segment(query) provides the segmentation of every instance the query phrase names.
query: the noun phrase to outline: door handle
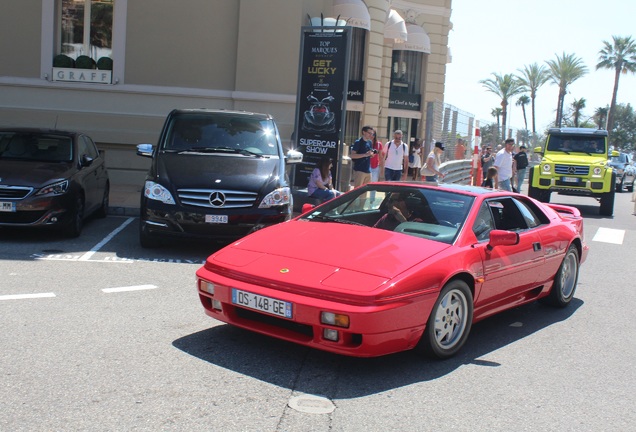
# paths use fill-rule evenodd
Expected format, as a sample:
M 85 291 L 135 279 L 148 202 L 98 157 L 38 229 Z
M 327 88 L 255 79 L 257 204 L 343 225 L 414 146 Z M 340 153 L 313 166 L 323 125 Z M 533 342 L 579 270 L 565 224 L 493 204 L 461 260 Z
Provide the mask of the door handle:
M 535 242 L 534 244 L 533 242 L 533 250 L 536 252 L 540 251 L 542 248 L 541 249 L 541 244 L 539 242 Z

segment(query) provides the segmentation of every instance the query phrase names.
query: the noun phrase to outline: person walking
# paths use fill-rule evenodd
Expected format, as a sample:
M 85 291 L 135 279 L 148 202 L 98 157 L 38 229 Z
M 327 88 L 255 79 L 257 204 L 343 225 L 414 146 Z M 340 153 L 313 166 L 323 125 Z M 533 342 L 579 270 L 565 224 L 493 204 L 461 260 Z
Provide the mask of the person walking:
M 402 140 L 403 134 L 401 130 L 395 130 L 393 140 L 389 141 L 385 146 L 385 152 L 384 173 L 386 181 L 398 181 L 406 178 L 408 170 L 408 146 Z
M 444 178 L 444 174 L 439 171 L 441 163 L 440 155 L 444 152 L 445 148 L 444 144 L 442 142 L 436 141 L 433 148 L 427 157 L 425 164 L 422 168 L 421 172 L 425 177 L 425 181 L 434 182 Z
M 423 157 L 422 152 L 422 143 L 420 139 L 415 139 L 410 149 L 409 160 L 408 167 L 414 181 L 418 180 L 420 176 L 420 170 L 423 164 L 422 161 Z
M 377 133 L 374 129 L 373 134 L 372 143 L 372 147 L 373 155 L 370 160 L 371 182 L 375 182 L 379 180 L 379 175 L 381 170 L 384 166 L 384 158 L 381 157 L 383 152 L 383 147 L 381 142 L 377 138 Z
M 482 170 L 482 175 L 484 180 L 486 179 L 488 170 L 493 165 L 494 161 L 494 154 L 492 154 L 492 145 L 487 145 L 482 148 L 482 153 L 480 157 L 481 164 Z
M 371 178 L 371 158 L 374 154 L 373 151 L 372 142 L 374 130 L 371 126 L 363 126 L 361 133 L 362 136 L 353 144 L 350 158 L 354 161 L 353 162 L 354 187 L 358 187 L 370 182 Z
M 512 192 L 512 187 L 511 180 L 513 173 L 513 163 L 512 152 L 515 142 L 513 138 L 507 138 L 503 148 L 497 152 L 493 166 L 497 168 L 499 180 L 499 188 L 505 190 Z
M 517 179 L 516 184 L 516 188 L 518 193 L 522 193 L 522 185 L 525 178 L 527 166 L 528 166 L 528 159 L 526 151 L 526 146 L 522 144 L 519 148 L 519 152 L 516 153 L 513 157 L 516 164 L 516 175 Z

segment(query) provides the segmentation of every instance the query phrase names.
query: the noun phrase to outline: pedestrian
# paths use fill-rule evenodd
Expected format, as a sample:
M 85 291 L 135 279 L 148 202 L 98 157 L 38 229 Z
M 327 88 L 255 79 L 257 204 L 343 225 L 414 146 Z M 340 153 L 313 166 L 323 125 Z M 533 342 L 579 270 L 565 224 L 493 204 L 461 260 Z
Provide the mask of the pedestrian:
M 499 180 L 499 188 L 505 190 L 512 192 L 512 186 L 511 181 L 513 173 L 513 163 L 512 152 L 515 142 L 513 138 L 507 138 L 503 148 L 497 152 L 493 166 L 497 168 Z
M 377 131 L 373 131 L 372 145 L 372 149 L 374 153 L 370 160 L 371 180 L 369 181 L 375 182 L 379 180 L 379 175 L 384 166 L 384 159 L 381 157 L 383 153 L 383 147 L 381 142 L 377 138 Z
M 488 169 L 486 178 L 480 186 L 485 187 L 493 189 L 498 189 L 499 185 L 498 180 L 498 172 L 496 167 L 492 166 Z
M 482 170 L 482 176 L 485 181 L 487 173 L 489 168 L 493 165 L 494 161 L 494 154 L 492 154 L 492 145 L 487 145 L 482 148 L 482 153 L 480 157 L 481 164 Z
M 466 146 L 464 144 L 465 141 L 461 138 L 458 138 L 457 141 L 455 149 L 455 160 L 461 160 L 465 159 Z
M 322 203 L 340 195 L 340 192 L 334 189 L 331 172 L 331 168 L 333 167 L 333 161 L 329 158 L 323 158 L 318 165 L 313 171 L 310 177 L 307 188 L 309 197 L 319 199 Z
M 372 144 L 374 129 L 370 126 L 363 126 L 360 138 L 354 142 L 350 156 L 353 161 L 354 187 L 358 187 L 370 182 L 371 178 L 371 158 L 374 154 Z
M 420 170 L 423 164 L 422 143 L 420 139 L 415 139 L 410 149 L 409 160 L 408 164 L 410 173 L 412 176 L 412 180 L 416 181 L 420 175 Z
M 441 163 L 440 155 L 444 152 L 445 148 L 444 143 L 437 141 L 428 156 L 424 165 L 421 170 L 421 174 L 425 176 L 425 181 L 434 182 L 444 178 L 444 174 L 439 170 Z
M 408 169 L 408 146 L 402 141 L 403 135 L 402 130 L 395 130 L 393 140 L 389 141 L 385 146 L 385 152 L 384 173 L 386 181 L 393 181 L 406 180 Z
M 528 159 L 526 151 L 527 147 L 523 144 L 519 146 L 519 151 L 513 157 L 516 164 L 516 178 L 517 176 L 516 188 L 518 193 L 522 193 L 522 185 L 525 178 L 527 166 L 528 166 Z

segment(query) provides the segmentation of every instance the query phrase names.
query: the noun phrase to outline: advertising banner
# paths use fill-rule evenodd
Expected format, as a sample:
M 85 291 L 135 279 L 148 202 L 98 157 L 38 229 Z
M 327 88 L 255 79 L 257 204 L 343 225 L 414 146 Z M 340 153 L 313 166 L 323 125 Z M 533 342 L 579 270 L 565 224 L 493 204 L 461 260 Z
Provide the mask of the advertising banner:
M 346 107 L 350 37 L 350 27 L 304 27 L 302 33 L 298 94 L 297 96 L 295 133 L 297 150 L 303 153 L 303 163 L 297 165 L 294 177 L 294 186 L 301 188 L 306 187 L 310 176 L 315 167 L 319 167 L 323 158 L 331 158 L 335 170 L 332 174 L 334 184 L 338 183 L 342 150 L 339 146 L 343 139 L 344 130 L 343 126 Z

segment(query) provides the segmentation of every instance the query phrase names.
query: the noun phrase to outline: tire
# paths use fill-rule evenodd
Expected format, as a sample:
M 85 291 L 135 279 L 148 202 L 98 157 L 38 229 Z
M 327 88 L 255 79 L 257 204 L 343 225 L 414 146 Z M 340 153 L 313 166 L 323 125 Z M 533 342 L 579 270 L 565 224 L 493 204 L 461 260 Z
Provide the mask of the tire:
M 622 193 L 624 184 L 624 179 L 621 179 L 620 183 L 616 184 L 615 191 L 619 193 Z
M 546 203 L 550 201 L 550 197 L 551 193 L 550 190 L 546 190 L 535 187 L 533 187 L 533 179 L 535 168 L 531 169 L 529 174 L 528 189 L 528 196 L 537 200 L 541 202 L 545 202 Z
M 150 234 L 146 226 L 144 221 L 140 219 L 139 234 L 139 239 L 141 247 L 144 248 L 150 249 L 158 247 L 160 245 L 160 241 L 155 237 Z
M 578 281 L 579 267 L 579 255 L 578 250 L 574 245 L 570 245 L 559 269 L 555 276 L 553 285 L 549 295 L 543 299 L 543 302 L 553 306 L 563 308 L 569 305 L 574 295 Z
M 418 344 L 418 350 L 429 357 L 440 359 L 446 359 L 456 354 L 465 344 L 471 329 L 473 316 L 473 296 L 467 284 L 459 280 L 455 280 L 448 283 L 442 290 L 431 311 L 424 334 Z
M 601 195 L 600 201 L 600 205 L 599 214 L 603 216 L 612 216 L 613 214 L 615 195 L 615 190 L 611 189 L 610 191 Z M 616 183 L 615 182 L 615 174 L 612 174 L 612 184 Z
M 99 218 L 104 218 L 108 215 L 109 203 L 109 190 L 110 188 L 108 183 L 107 182 L 103 198 L 102 199 L 102 203 L 99 209 L 97 210 L 96 215 Z
M 84 211 L 84 201 L 82 196 L 78 195 L 75 200 L 74 207 L 71 212 L 71 216 L 68 223 L 64 229 L 64 233 L 67 237 L 72 238 L 80 237 L 79 236 L 81 233 L 83 227 Z

